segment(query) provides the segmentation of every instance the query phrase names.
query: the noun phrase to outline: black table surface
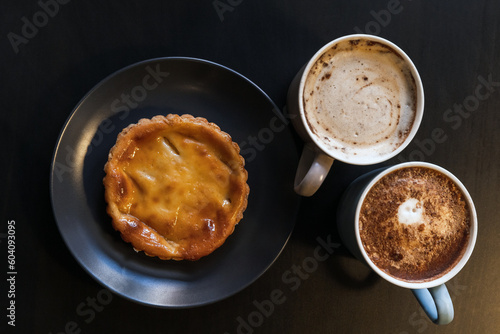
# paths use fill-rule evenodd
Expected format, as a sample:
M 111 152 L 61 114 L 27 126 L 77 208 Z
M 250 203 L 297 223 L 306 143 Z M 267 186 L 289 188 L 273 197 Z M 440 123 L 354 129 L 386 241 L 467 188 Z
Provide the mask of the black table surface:
M 364 333 L 500 333 L 500 265 L 500 225 L 498 220 L 500 151 L 498 147 L 500 140 L 500 2 L 491 0 L 467 1 L 432 1 L 388 0 L 366 1 L 255 1 L 231 0 L 187 1 L 183 0 L 130 2 L 125 1 L 11 0 L 0 4 L 1 127 L 2 131 L 0 263 L 0 328 L 2 333 Z M 49 181 L 51 159 L 60 130 L 76 104 L 97 83 L 117 70 L 139 61 L 157 57 L 182 56 L 206 59 L 226 66 L 244 75 L 265 91 L 280 109 L 285 105 L 288 86 L 297 71 L 324 44 L 338 37 L 355 33 L 367 33 L 387 38 L 402 48 L 412 59 L 420 72 L 425 90 L 425 116 L 414 140 L 400 155 L 380 165 L 389 165 L 410 160 L 423 160 L 445 167 L 462 180 L 474 199 L 478 213 L 479 231 L 476 247 L 468 265 L 447 284 L 455 306 L 455 320 L 447 326 L 436 326 L 427 319 L 409 290 L 394 286 L 380 278 L 351 256 L 339 240 L 335 216 L 338 200 L 348 184 L 358 176 L 380 166 L 352 166 L 336 161 L 322 188 L 313 197 L 301 199 L 294 230 L 279 257 L 261 277 L 238 293 L 212 304 L 186 309 L 168 309 L 148 307 L 110 293 L 80 267 L 61 237 L 51 207 Z M 340 244 L 326 260 L 312 264 L 310 260 L 319 244 L 318 238 Z M 8 235 L 15 221 L 15 286 L 10 285 Z M 9 304 L 15 300 L 15 327 L 9 324 Z M 277 290 L 282 297 L 269 304 Z M 302 142 L 294 140 L 297 152 L 301 150 Z

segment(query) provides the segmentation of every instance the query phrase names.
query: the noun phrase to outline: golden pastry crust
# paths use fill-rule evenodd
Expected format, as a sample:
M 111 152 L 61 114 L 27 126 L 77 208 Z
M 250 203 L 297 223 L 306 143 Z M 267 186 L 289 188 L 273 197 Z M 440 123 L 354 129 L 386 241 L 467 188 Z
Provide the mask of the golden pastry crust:
M 240 149 L 230 136 L 213 123 L 209 123 L 206 119 L 189 115 L 178 115 L 170 114 L 166 116 L 156 116 L 151 119 L 142 119 L 136 124 L 130 125 L 119 134 L 115 146 L 111 149 L 104 169 L 106 174 L 103 180 L 108 213 L 111 217 L 113 226 L 126 242 L 130 242 L 136 251 L 143 251 L 150 256 L 156 256 L 162 259 L 186 260 L 196 260 L 209 254 L 222 245 L 241 219 L 246 208 L 249 191 L 243 157 L 239 154 Z

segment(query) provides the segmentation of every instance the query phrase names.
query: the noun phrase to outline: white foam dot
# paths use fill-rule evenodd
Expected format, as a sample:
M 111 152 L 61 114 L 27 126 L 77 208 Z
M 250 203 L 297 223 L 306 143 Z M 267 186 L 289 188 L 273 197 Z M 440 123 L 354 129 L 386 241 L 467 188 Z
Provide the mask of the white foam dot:
M 403 203 L 399 206 L 398 211 L 398 219 L 399 223 L 404 224 L 412 224 L 422 222 L 423 209 L 421 203 L 417 199 L 413 198 L 409 198 Z

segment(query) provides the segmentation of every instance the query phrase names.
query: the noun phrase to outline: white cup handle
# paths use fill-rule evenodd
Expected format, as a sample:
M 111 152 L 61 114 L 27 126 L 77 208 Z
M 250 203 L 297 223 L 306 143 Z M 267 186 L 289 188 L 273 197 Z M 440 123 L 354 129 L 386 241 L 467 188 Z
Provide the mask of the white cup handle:
M 295 192 L 300 195 L 308 197 L 313 195 L 319 188 L 323 182 L 330 169 L 334 159 L 324 153 L 312 143 L 306 143 L 304 146 L 295 177 L 294 188 Z

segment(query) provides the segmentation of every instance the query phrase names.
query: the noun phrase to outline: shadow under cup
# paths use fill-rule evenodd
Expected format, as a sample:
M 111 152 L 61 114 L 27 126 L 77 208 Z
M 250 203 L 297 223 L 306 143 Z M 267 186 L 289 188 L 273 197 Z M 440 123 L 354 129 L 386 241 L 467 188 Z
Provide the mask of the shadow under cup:
M 380 276 L 389 282 L 398 286 L 411 289 L 421 306 L 432 321 L 437 324 L 447 324 L 453 320 L 454 313 L 451 299 L 444 283 L 454 277 L 465 265 L 472 253 L 477 237 L 477 217 L 474 205 L 471 197 L 464 185 L 450 172 L 438 166 L 429 163 L 419 162 L 410 162 L 382 168 L 364 175 L 355 180 L 344 193 L 338 207 L 337 214 L 337 222 L 340 236 L 346 247 L 361 261 L 365 263 Z M 449 180 L 456 186 L 462 195 L 468 212 L 469 220 L 468 240 L 462 248 L 463 252 L 451 267 L 443 268 L 444 274 L 433 275 L 436 278 L 417 280 L 399 279 L 380 268 L 371 260 L 363 244 L 360 234 L 360 214 L 364 201 L 368 194 L 379 181 L 387 175 L 399 170 L 413 167 L 428 168 Z M 380 242 L 387 242 L 386 238 Z

